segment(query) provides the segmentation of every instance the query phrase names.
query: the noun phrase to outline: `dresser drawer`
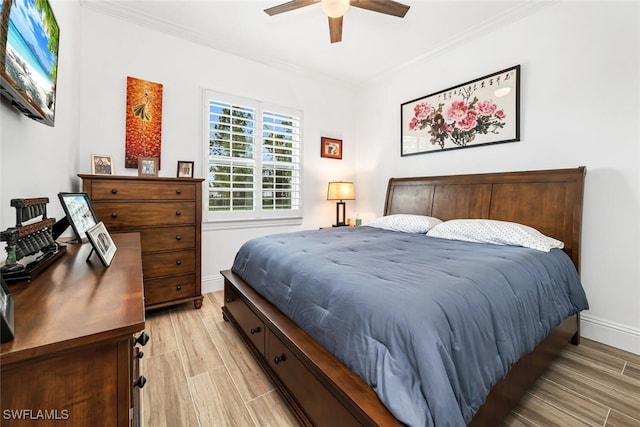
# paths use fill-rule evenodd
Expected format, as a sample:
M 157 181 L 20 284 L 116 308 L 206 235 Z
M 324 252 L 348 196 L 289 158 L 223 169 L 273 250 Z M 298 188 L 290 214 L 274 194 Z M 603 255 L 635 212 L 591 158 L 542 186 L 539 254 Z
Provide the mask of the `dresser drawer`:
M 96 214 L 101 221 L 103 221 L 107 229 L 116 229 L 147 226 L 194 224 L 196 212 L 195 202 L 185 202 L 151 203 L 133 202 L 129 203 L 123 202 L 114 202 L 110 203 L 93 203 Z
M 195 247 L 195 226 L 182 226 L 180 227 L 150 228 L 140 229 L 142 249 L 142 253 L 150 252 L 176 250 L 185 249 L 190 249 Z
M 143 262 L 143 272 L 146 288 L 147 278 L 170 275 L 190 273 L 195 271 L 195 254 L 193 250 L 186 250 L 184 251 L 178 251 L 163 253 L 143 254 L 142 258 Z
M 145 305 L 155 304 L 192 297 L 196 295 L 195 274 L 188 274 L 184 275 L 164 278 L 144 280 Z
M 235 320 L 261 354 L 264 355 L 265 341 L 265 337 L 266 333 L 264 324 L 246 304 L 236 295 L 234 291 L 229 285 L 225 283 L 224 294 L 226 308 L 231 314 Z
M 327 389 L 302 363 L 274 333 L 269 331 L 267 336 L 266 351 L 266 358 L 269 365 L 304 408 L 314 425 L 319 426 L 354 426 L 361 425 L 336 399 Z
M 94 180 L 91 185 L 91 197 L 93 201 L 107 200 L 111 201 L 120 200 L 195 200 L 195 186 L 189 183 L 171 182 L 161 182 L 155 183 L 151 182 L 121 181 L 112 180 L 108 181 Z

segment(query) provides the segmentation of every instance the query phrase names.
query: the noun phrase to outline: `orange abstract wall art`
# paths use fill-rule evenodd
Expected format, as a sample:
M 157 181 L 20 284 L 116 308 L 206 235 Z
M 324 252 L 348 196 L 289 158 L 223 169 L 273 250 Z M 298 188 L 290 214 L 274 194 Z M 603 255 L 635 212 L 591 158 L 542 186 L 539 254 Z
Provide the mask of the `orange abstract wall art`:
M 160 168 L 161 148 L 162 112 L 163 84 L 143 80 L 127 76 L 126 126 L 125 168 L 138 168 L 138 157 L 158 157 L 158 168 Z

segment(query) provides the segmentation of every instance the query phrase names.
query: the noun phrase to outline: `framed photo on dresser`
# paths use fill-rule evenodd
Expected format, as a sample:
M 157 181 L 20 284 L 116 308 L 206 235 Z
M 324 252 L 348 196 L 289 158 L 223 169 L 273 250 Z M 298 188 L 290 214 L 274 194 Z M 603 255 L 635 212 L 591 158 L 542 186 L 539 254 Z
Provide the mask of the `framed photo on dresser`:
M 13 298 L 2 276 L 0 276 L 0 338 L 0 342 L 5 342 L 11 340 L 14 335 L 14 323 L 13 302 Z
M 117 249 L 117 248 L 106 228 L 103 222 L 100 222 L 93 227 L 86 231 L 87 237 L 92 246 L 93 250 L 97 253 L 102 263 L 105 267 L 109 267 Z M 87 261 L 89 261 L 88 257 Z
M 70 192 L 60 192 L 58 196 L 64 211 L 71 226 L 78 243 L 87 242 L 86 231 L 97 224 L 98 220 L 90 199 L 87 193 L 81 192 L 76 193 Z

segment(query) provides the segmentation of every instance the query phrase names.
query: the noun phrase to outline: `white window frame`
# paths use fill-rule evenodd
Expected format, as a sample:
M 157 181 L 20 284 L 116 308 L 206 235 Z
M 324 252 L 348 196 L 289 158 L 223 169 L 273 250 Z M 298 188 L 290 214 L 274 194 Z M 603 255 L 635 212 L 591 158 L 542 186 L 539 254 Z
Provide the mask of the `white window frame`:
M 205 180 L 203 184 L 203 222 L 205 222 L 205 229 L 259 227 L 266 227 L 274 225 L 298 225 L 302 223 L 303 215 L 302 150 L 303 143 L 302 138 L 303 112 L 292 108 L 245 98 L 204 88 L 202 101 L 203 115 L 203 148 L 204 152 L 203 173 Z M 254 165 L 254 210 L 246 211 L 209 211 L 210 158 L 209 149 L 210 126 L 209 119 L 209 104 L 210 100 L 241 106 L 253 108 L 255 112 L 255 152 L 259 154 L 251 161 Z M 293 209 L 279 210 L 262 210 L 262 169 L 263 165 L 262 152 L 263 141 L 262 134 L 262 128 L 263 112 L 268 112 L 286 115 L 299 118 L 299 135 L 298 160 L 296 172 L 298 177 L 297 194 L 298 207 Z

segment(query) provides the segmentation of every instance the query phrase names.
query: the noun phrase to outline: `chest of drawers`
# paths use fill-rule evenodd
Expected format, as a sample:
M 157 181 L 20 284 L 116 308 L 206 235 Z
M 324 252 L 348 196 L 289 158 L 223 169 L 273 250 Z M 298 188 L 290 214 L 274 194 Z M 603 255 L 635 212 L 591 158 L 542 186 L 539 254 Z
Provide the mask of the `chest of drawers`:
M 201 289 L 201 255 L 202 179 L 88 175 L 78 175 L 82 178 L 83 189 L 90 197 L 99 220 L 103 221 L 110 233 L 138 231 L 141 236 L 144 278 L 145 308 L 150 309 L 193 301 L 195 307 L 200 308 L 203 300 Z

